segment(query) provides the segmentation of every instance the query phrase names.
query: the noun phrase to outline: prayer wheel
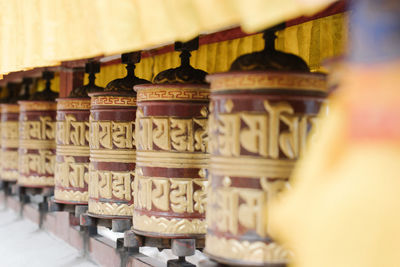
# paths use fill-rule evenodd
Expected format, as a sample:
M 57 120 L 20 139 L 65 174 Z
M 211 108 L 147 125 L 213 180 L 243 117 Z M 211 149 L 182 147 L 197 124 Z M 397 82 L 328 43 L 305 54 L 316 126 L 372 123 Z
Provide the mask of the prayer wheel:
M 45 71 L 42 76 L 46 81 L 46 86 L 44 91 L 35 93 L 32 98 L 32 100 L 18 101 L 20 107 L 19 126 L 19 140 L 18 161 L 19 171 L 18 184 L 23 187 L 34 187 L 39 188 L 54 187 L 55 151 L 56 101 L 54 101 L 58 94 L 50 90 L 51 80 L 54 76 L 54 72 Z
M 122 54 L 122 62 L 127 64 L 127 76 L 121 79 L 117 79 L 112 81 L 108 84 L 103 92 L 98 92 L 90 93 L 91 98 L 90 125 L 90 161 L 89 174 L 90 172 L 88 211 L 90 216 L 109 219 L 120 218 L 131 218 L 133 209 L 133 185 L 136 153 L 135 150 L 135 140 L 136 94 L 133 90 L 133 86 L 137 84 L 148 83 L 148 81 L 137 78 L 134 73 L 135 66 L 140 60 L 140 52 Z
M 175 43 L 175 49 L 181 51 L 181 67 L 160 72 L 154 79 L 154 84 L 134 86 L 138 96 L 138 107 L 136 121 L 136 139 L 137 143 L 136 172 L 134 191 L 135 199 L 135 205 L 133 217 L 133 231 L 137 234 L 150 237 L 173 238 L 203 238 L 206 231 L 205 221 L 206 195 L 206 170 L 208 162 L 207 145 L 207 121 L 209 97 L 209 87 L 205 80 L 206 72 L 191 67 L 189 63 L 190 51 L 198 48 L 198 38 L 188 43 Z
M 19 136 L 19 105 L 15 103 L 19 99 L 21 100 L 29 98 L 29 87 L 32 82 L 32 78 L 24 78 L 22 84 L 25 91 L 23 95 L 19 96 L 20 87 L 16 84 L 12 87 L 10 87 L 11 98 L 8 100 L 9 104 L 1 104 L 1 152 L 1 179 L 5 181 L 16 182 L 19 176 L 18 169 L 18 158 Z
M 262 51 L 241 56 L 232 64 L 230 72 L 206 76 L 211 88 L 209 125 L 210 129 L 210 152 L 209 185 L 207 205 L 207 230 L 205 251 L 208 256 L 221 263 L 233 265 L 241 265 L 262 266 L 271 264 L 275 266 L 286 265 L 291 254 L 271 238 L 268 227 L 268 202 L 288 185 L 288 180 L 296 160 L 305 148 L 307 133 L 316 123 L 316 117 L 323 102 L 326 91 L 325 75 L 309 73 L 307 65 L 301 58 L 274 50 L 275 33 L 272 29 L 265 32 L 266 48 Z
M 8 87 L 8 86 L 1 87 L 0 96 L 1 96 L 0 103 L 9 103 L 10 97 L 10 90 Z M 2 149 L 0 149 L 0 171 L 1 169 L 0 175 L 0 179 L 6 181 L 7 181 L 10 179 L 6 177 L 10 175 L 8 174 L 4 174 L 5 178 L 3 178 L 2 169 L 3 171 L 3 156 Z M 2 133 L 3 123 L 0 123 L 0 137 L 2 137 Z M 0 108 L 0 118 L 1 116 L 2 108 Z M 6 96 L 4 96 L 4 91 L 6 92 Z M 0 144 L 1 146 L 1 141 Z
M 95 73 L 99 72 L 100 67 L 99 62 L 87 62 L 85 66 L 86 73 L 89 73 L 89 83 L 83 86 L 79 87 L 73 89 L 67 98 L 57 98 L 57 105 L 56 142 L 56 154 L 55 185 L 54 198 L 55 202 L 67 204 L 80 204 L 87 205 L 88 201 L 89 167 L 89 127 L 90 105 L 90 99 L 87 92 L 103 91 L 103 88 L 95 85 Z
M 19 107 L 16 103 L 20 88 L 20 84 L 12 82 L 7 83 L 8 97 L 1 100 L 0 110 L 1 114 L 0 116 L 1 120 L 0 135 L 1 140 L 0 142 L 1 146 L 0 155 L 0 176 L 1 180 L 9 182 L 15 182 L 18 177 L 18 142 L 19 144 L 18 135 L 18 125 Z
M 0 95 L 1 99 L 0 97 L 0 103 L 7 103 L 8 101 L 7 97 L 3 97 L 4 93 L 3 94 L 5 87 L 1 86 Z M 0 149 L 0 170 L 2 170 L 3 166 L 2 161 L 3 157 L 2 159 L 2 149 Z M 0 138 L 2 135 L 2 125 L 4 124 L 0 123 Z M 0 173 L 0 179 L 3 180 L 2 176 L 3 176 L 1 172 Z M 0 109 L 0 118 L 1 116 L 1 107 Z
M 1 180 L 7 181 L 16 182 L 19 176 L 18 169 L 18 158 L 19 136 L 19 104 L 1 104 L 1 166 Z

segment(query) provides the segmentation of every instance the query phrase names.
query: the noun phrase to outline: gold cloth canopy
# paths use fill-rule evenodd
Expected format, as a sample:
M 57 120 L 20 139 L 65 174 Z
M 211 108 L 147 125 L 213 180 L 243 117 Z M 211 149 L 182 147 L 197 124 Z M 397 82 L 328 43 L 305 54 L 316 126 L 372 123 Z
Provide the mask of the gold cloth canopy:
M 323 8 L 334 0 L 12 0 L 0 0 L 0 9 L 2 14 L 0 18 L 0 74 L 36 67 L 54 65 L 62 61 L 112 54 L 148 48 L 179 40 L 187 40 L 203 32 L 215 31 L 235 25 L 241 25 L 245 31 L 254 32 L 291 18 L 316 12 Z

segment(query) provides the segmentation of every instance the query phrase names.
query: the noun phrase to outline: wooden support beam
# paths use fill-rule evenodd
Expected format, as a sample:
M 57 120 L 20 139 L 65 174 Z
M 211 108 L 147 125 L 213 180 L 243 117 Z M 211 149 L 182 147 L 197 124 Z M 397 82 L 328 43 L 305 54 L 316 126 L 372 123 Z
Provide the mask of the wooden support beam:
M 60 88 L 59 97 L 64 98 L 62 97 L 67 97 L 72 90 L 72 89 L 83 85 L 84 75 L 85 71 L 83 66 L 81 67 L 75 66 L 77 67 L 68 67 L 62 66 L 60 69 Z

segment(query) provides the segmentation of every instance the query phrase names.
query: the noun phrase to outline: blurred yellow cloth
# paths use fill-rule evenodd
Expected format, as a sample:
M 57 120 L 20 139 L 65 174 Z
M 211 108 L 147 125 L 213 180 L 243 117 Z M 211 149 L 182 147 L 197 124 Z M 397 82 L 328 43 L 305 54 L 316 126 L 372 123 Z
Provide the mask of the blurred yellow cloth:
M 324 71 L 322 64 L 326 59 L 340 56 L 344 54 L 347 41 L 347 13 L 340 13 L 334 15 L 321 18 L 285 28 L 277 33 L 276 48 L 279 50 L 298 55 L 304 59 L 310 67 L 311 71 Z M 261 33 L 240 38 L 219 42 L 201 45 L 198 50 L 192 52 L 191 61 L 192 66 L 199 68 L 209 73 L 222 72 L 228 71 L 233 61 L 238 57 L 244 54 L 262 50 L 264 46 L 264 41 Z M 143 58 L 136 66 L 135 72 L 137 76 L 146 79 L 151 80 L 160 72 L 166 69 L 177 67 L 180 63 L 179 52 L 170 52 Z M 125 66 L 121 64 L 113 64 L 102 67 L 97 77 L 96 83 L 101 86 L 106 86 L 108 82 L 116 78 L 123 77 L 126 73 Z
M 284 193 L 271 207 L 271 227 L 273 236 L 293 251 L 295 256 L 291 266 L 300 267 L 377 267 L 400 267 L 400 147 L 400 78 L 399 74 L 400 62 L 389 65 L 379 65 L 366 68 L 358 66 L 349 66 L 340 89 L 331 100 L 329 114 L 322 120 L 319 130 L 308 151 L 300 161 L 293 176 L 292 189 Z
M 220 30 L 235 25 L 241 25 L 247 32 L 254 32 L 291 18 L 306 14 L 311 14 L 320 10 L 334 0 L 195 0 L 15 0 L 0 0 L 0 74 L 21 70 L 27 68 L 52 65 L 64 60 L 71 60 L 118 53 L 148 48 L 179 40 L 186 40 L 192 38 L 201 33 Z

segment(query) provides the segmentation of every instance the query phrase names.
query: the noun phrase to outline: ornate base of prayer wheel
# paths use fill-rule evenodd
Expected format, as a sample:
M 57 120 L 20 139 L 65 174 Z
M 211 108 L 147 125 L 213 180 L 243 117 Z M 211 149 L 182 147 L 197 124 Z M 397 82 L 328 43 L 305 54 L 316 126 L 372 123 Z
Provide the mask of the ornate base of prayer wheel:
M 156 85 L 144 85 L 134 86 L 138 94 L 138 108 L 136 122 L 136 137 L 137 151 L 136 174 L 134 191 L 135 199 L 135 207 L 133 217 L 133 229 L 137 234 L 146 236 L 168 238 L 191 237 L 195 238 L 204 236 L 206 228 L 205 224 L 206 170 L 208 162 L 207 145 L 207 123 L 209 90 L 208 85 L 182 84 L 160 84 Z
M 89 166 L 89 128 L 90 102 L 90 98 L 64 98 L 62 99 L 57 99 L 57 107 L 56 142 L 57 146 L 56 155 L 55 182 L 55 190 L 54 192 L 55 202 L 66 204 L 88 204 Z
M 19 104 L 2 104 L 1 107 L 1 173 L 1 180 L 5 181 L 16 182 L 19 176 L 18 167 L 18 157 L 19 135 Z
M 56 103 L 51 101 L 19 101 L 20 109 L 19 125 L 20 129 L 19 136 L 19 172 L 18 185 L 25 187 L 37 187 L 41 188 L 54 186 L 55 150 L 56 146 L 55 141 L 56 107 Z
M 208 191 L 206 253 L 213 259 L 224 264 L 264 266 L 266 264 L 281 264 L 287 262 L 289 252 L 273 241 L 269 235 L 268 222 L 268 201 L 286 186 L 296 160 L 305 148 L 307 134 L 316 122 L 316 117 L 322 104 L 326 88 L 325 76 L 317 74 L 300 74 L 285 72 L 270 72 L 255 71 L 251 72 L 232 72 L 207 76 L 211 84 L 211 96 L 209 124 L 210 130 L 210 151 L 211 155 L 209 172 L 210 186 Z
M 136 114 L 136 97 L 134 92 L 100 92 L 91 94 L 90 142 L 89 193 L 89 214 L 94 217 L 111 219 L 116 218 L 131 218 L 133 209 L 133 198 L 132 193 L 136 156 L 134 143 L 134 125 Z

